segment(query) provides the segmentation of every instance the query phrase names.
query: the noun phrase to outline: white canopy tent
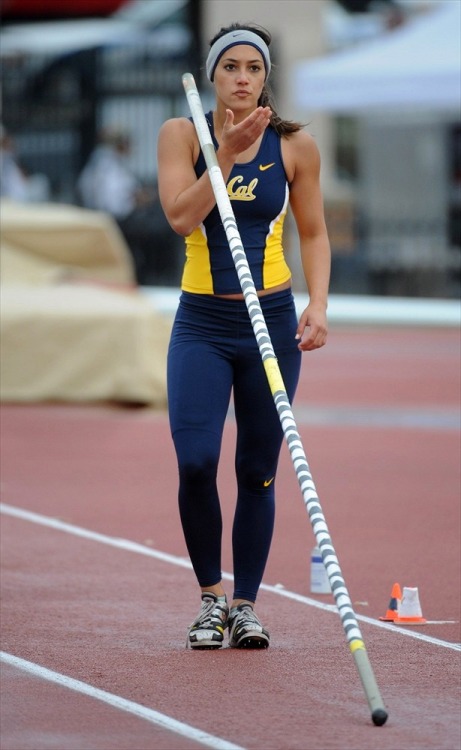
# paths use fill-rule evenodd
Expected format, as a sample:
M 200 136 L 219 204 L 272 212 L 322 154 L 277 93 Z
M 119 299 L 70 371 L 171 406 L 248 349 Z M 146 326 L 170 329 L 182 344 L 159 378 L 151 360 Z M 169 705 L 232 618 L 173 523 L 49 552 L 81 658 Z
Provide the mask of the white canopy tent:
M 449 0 L 439 4 L 436 9 L 394 30 L 377 40 L 321 58 L 300 62 L 294 67 L 293 84 L 293 95 L 298 107 L 312 111 L 326 111 L 338 113 L 352 113 L 376 111 L 381 109 L 423 108 L 440 111 L 461 112 L 461 0 Z
M 148 38 L 157 41 L 163 51 L 168 48 L 173 52 L 181 51 L 186 41 L 177 28 L 164 29 L 155 36 L 155 27 L 170 16 L 185 6 L 186 0 L 159 0 L 147 3 L 143 0 L 133 0 L 129 5 L 112 14 L 109 18 L 94 18 L 36 22 L 5 25 L 0 32 L 0 57 L 28 54 L 62 55 L 94 47 L 122 44 L 136 44 Z

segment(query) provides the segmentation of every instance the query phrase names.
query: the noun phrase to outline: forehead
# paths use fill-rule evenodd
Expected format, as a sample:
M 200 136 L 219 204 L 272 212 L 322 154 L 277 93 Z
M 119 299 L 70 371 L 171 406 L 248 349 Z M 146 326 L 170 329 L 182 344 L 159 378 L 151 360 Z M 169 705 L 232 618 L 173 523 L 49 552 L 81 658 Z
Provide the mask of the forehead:
M 254 47 L 254 46 L 246 44 L 239 44 L 232 47 L 224 52 L 221 58 L 221 61 L 229 61 L 233 62 L 237 61 L 256 62 L 264 62 L 263 57 L 259 50 Z

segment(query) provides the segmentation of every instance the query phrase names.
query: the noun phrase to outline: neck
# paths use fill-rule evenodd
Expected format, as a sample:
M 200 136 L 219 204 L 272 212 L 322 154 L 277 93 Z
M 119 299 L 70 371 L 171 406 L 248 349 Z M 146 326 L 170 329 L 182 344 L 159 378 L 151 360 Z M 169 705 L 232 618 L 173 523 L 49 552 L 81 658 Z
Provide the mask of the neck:
M 213 116 L 215 131 L 221 133 L 224 123 L 226 119 L 226 108 L 218 106 L 213 112 Z M 254 111 L 253 107 L 243 110 L 233 110 L 234 116 L 234 125 L 238 124 L 242 121 L 250 114 Z

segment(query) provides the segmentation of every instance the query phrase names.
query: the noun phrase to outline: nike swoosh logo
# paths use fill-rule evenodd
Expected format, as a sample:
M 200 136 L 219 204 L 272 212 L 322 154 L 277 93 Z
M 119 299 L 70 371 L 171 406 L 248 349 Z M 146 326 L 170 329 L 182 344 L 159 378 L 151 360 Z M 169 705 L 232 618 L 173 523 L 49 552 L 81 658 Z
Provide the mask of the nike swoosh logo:
M 259 170 L 262 171 L 264 171 L 275 165 L 274 161 L 273 163 L 272 163 L 265 165 L 260 164 L 259 166 Z
M 266 487 L 270 486 L 274 479 L 274 477 L 273 477 L 269 480 L 265 480 L 263 484 L 264 487 Z

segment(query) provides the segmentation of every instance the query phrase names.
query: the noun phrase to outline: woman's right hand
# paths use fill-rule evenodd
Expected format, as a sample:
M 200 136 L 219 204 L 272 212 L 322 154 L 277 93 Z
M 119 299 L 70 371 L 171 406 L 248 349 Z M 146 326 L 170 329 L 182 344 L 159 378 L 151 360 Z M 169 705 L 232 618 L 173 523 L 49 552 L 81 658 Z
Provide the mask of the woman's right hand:
M 234 126 L 234 113 L 229 109 L 226 110 L 226 118 L 222 129 L 220 141 L 220 148 L 224 149 L 236 159 L 238 155 L 242 153 L 252 146 L 264 132 L 267 127 L 270 123 L 272 112 L 270 107 L 258 107 L 242 121 Z

